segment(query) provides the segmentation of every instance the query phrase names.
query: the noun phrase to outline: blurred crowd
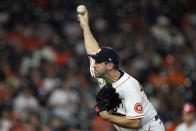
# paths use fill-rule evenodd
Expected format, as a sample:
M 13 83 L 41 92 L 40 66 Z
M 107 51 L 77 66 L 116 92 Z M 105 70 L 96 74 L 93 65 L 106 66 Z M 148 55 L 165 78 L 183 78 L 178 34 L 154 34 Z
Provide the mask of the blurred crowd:
M 5 0 L 0 2 L 0 130 L 5 131 L 110 131 L 115 130 L 110 123 L 104 121 L 97 116 L 94 110 L 95 102 L 95 95 L 98 89 L 96 83 L 91 77 L 89 71 L 89 62 L 85 51 L 82 31 L 77 20 L 76 7 L 80 4 L 86 5 L 89 12 L 90 22 L 90 26 L 95 37 L 101 46 L 111 46 L 119 51 L 121 59 L 121 68 L 130 74 L 142 83 L 148 97 L 157 110 L 168 131 L 172 131 L 181 121 L 181 107 L 183 103 L 188 101 L 196 105 L 196 1 L 192 0 L 95 0 L 83 0 L 79 1 L 75 0 Z

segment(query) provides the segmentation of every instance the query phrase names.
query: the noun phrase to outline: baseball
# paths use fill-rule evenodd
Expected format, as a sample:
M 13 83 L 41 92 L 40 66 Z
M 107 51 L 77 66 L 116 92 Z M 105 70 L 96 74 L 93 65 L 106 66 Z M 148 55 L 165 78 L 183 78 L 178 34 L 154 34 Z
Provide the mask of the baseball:
M 82 14 L 86 11 L 86 7 L 83 5 L 79 5 L 77 8 L 77 13 Z

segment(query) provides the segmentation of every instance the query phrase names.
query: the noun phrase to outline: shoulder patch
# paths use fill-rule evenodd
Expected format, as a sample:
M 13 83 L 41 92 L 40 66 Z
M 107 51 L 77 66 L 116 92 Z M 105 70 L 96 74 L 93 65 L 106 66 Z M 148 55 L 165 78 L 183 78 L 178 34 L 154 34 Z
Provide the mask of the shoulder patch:
M 143 113 L 143 107 L 141 103 L 136 103 L 134 107 L 135 112 L 139 113 Z

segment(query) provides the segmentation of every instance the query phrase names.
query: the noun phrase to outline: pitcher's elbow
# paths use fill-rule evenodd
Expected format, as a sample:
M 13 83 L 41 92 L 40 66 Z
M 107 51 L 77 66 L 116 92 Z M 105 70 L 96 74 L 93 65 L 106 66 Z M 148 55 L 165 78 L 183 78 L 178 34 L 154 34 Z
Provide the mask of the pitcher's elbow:
M 133 129 L 138 129 L 142 126 L 141 119 L 136 119 L 135 121 L 134 119 L 134 124 L 129 124 L 128 128 Z

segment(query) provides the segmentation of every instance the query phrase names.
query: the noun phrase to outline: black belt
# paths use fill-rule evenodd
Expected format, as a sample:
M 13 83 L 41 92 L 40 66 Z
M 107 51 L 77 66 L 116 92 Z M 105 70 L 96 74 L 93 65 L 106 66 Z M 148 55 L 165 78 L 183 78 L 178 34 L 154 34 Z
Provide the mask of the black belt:
M 159 118 L 158 114 L 154 117 L 155 119 L 156 122 Z

